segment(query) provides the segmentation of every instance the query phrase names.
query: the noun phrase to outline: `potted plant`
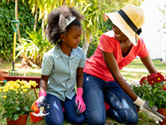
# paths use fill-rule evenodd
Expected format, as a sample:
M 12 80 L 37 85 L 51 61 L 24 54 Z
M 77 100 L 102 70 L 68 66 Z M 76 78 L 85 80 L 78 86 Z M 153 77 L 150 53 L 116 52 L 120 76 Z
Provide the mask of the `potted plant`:
M 144 77 L 141 78 L 139 82 L 139 85 L 135 85 L 134 84 L 133 89 L 137 95 L 143 99 L 148 101 L 151 108 L 154 104 L 155 105 L 158 107 L 158 112 L 159 112 L 164 115 L 166 118 L 166 114 L 162 113 L 163 109 L 165 113 L 166 113 L 166 83 L 166 78 L 159 72 L 157 73 L 153 73 Z M 162 124 L 166 124 L 166 119 L 161 123 Z
M 28 94 L 31 94 L 30 91 L 32 87 L 36 87 L 37 85 L 38 84 L 34 81 L 29 81 L 29 82 L 22 80 L 23 81 L 17 80 L 15 81 L 9 81 L 2 87 L 0 87 L 0 109 L 2 118 L 6 118 L 8 122 L 18 122 L 18 119 L 22 118 L 21 116 L 25 117 L 27 121 L 28 114 L 31 112 L 31 106 L 34 100 L 32 100 L 32 96 Z M 26 120 L 25 123 L 21 123 L 24 124 L 26 124 Z M 16 123 L 11 123 L 13 124 L 15 124 Z

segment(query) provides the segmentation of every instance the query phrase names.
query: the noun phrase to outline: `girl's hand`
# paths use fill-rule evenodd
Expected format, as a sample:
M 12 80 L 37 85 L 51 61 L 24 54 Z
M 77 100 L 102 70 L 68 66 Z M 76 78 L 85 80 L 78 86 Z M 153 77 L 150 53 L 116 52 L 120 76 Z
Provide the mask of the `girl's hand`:
M 40 105 L 40 104 L 45 102 L 46 92 L 44 90 L 40 90 L 39 93 L 39 97 L 37 101 L 36 102 L 37 107 L 38 106 L 39 109 Z
M 83 89 L 81 88 L 77 88 L 77 93 L 75 101 L 75 104 L 77 108 L 77 115 L 79 115 L 84 112 L 85 112 L 86 108 L 85 104 L 82 97 L 83 93 Z

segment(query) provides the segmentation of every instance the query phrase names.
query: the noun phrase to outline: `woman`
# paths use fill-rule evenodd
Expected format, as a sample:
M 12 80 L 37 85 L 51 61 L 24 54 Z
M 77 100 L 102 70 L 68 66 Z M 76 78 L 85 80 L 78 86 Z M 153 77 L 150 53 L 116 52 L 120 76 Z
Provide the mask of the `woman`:
M 95 125 L 99 124 L 101 125 L 105 123 L 106 118 L 106 114 L 104 102 L 108 103 L 110 107 L 107 112 L 119 122 L 129 124 L 136 124 L 138 121 L 138 116 L 137 111 L 134 104 L 135 104 L 141 108 L 144 111 L 153 117 L 156 122 L 161 121 L 163 117 L 157 112 L 152 110 L 149 106 L 147 102 L 138 97 L 132 90 L 124 79 L 120 72 L 121 69 L 131 62 L 138 56 L 142 59 L 141 60 L 149 72 L 150 73 L 156 73 L 157 71 L 152 63 L 144 42 L 142 38 L 139 38 L 139 34 L 141 33 L 141 27 L 144 22 L 144 17 L 142 9 L 133 5 L 127 5 L 117 12 L 109 13 L 104 14 L 104 20 L 110 19 L 113 24 L 113 30 L 107 32 L 101 35 L 99 44 L 93 56 L 88 59 L 84 68 L 84 99 L 86 107 L 85 117 L 87 124 L 95 124 Z

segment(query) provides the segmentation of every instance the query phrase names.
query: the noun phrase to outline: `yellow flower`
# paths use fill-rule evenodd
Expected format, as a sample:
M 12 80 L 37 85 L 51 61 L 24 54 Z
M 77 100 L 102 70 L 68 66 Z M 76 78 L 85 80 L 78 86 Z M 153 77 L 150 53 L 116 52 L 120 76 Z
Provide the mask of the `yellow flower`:
M 29 84 L 32 85 L 34 87 L 36 87 L 38 84 L 37 85 L 36 81 L 31 81 L 30 79 Z
M 4 88 L 3 91 L 4 92 L 8 92 L 8 88 Z
M 12 85 L 14 89 L 15 88 L 17 89 L 20 88 L 20 84 L 16 83 Z
M 28 83 L 24 84 L 23 88 L 25 88 L 30 89 L 31 87 L 32 86 Z
M 27 93 L 27 89 L 23 89 L 24 94 L 26 91 Z
M 4 110 L 4 113 L 12 111 L 15 107 L 16 105 L 21 109 L 21 113 L 17 112 L 15 113 L 19 115 L 22 114 L 32 111 L 30 109 L 26 110 L 24 108 L 25 106 L 29 106 L 33 105 L 31 103 L 33 102 L 29 101 L 32 98 L 30 94 L 32 93 L 28 93 L 32 86 L 30 81 L 30 83 L 26 81 L 22 80 L 23 81 L 17 80 L 15 81 L 9 81 L 4 85 L 6 86 L 0 87 L 0 102 L 1 106 Z M 11 116 L 10 114 L 8 115 L 7 113 L 7 117 Z M 12 107 L 8 108 L 8 106 L 9 105 Z M 34 83 L 36 83 L 35 81 Z

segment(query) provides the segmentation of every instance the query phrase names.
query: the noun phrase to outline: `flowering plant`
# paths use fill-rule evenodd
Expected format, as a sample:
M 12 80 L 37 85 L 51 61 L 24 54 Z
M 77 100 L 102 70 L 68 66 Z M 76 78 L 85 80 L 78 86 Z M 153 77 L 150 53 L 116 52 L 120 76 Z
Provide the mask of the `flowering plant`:
M 133 86 L 133 89 L 137 95 L 143 99 L 148 101 L 150 106 L 153 107 L 151 106 L 155 105 L 159 108 L 166 108 L 166 79 L 162 74 L 158 72 L 159 73 L 153 73 L 144 77 L 143 76 L 139 82 L 139 85 L 137 86 Z
M 15 81 L 9 81 L 2 87 L 0 87 L 0 109 L 2 118 L 5 118 L 13 120 L 17 120 L 21 114 L 22 115 L 29 114 L 31 111 L 31 106 L 33 102 L 33 101 L 30 95 L 30 91 L 32 87 L 36 87 L 37 85 L 38 84 L 34 81 L 28 81 L 30 82 L 17 80 Z

